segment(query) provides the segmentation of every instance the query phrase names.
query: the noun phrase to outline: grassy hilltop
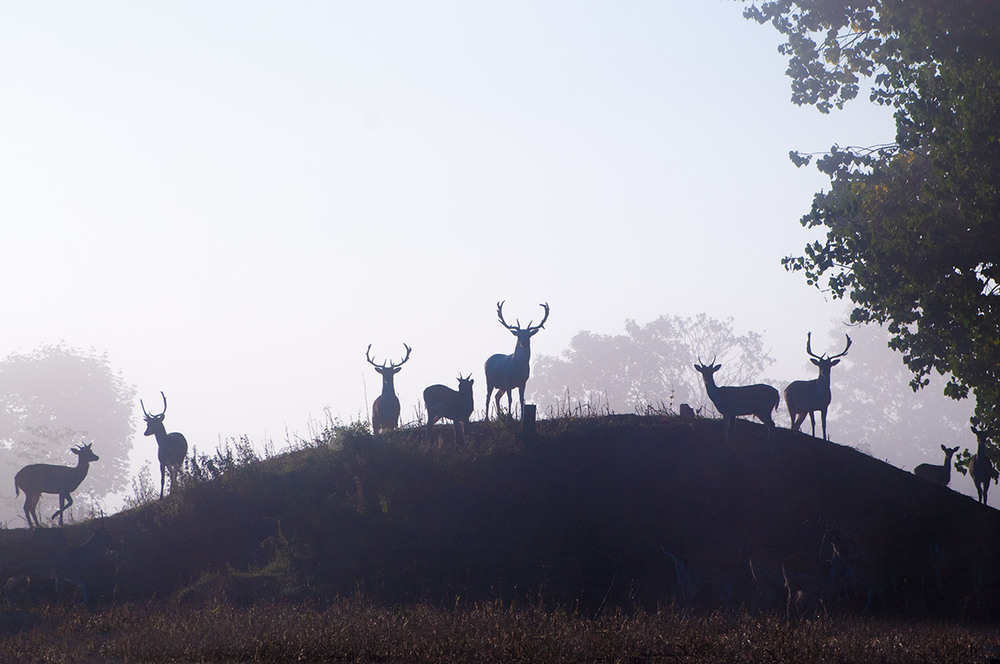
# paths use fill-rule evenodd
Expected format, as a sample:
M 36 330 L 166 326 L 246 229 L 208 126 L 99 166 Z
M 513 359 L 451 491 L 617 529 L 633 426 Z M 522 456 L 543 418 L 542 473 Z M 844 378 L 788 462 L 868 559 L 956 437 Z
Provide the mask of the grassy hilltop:
M 212 481 L 189 481 L 168 498 L 94 522 L 66 527 L 67 540 L 77 543 L 102 526 L 115 540 L 115 554 L 93 565 L 84 576 L 92 605 L 110 622 L 126 620 L 123 607 L 153 606 L 192 617 L 205 610 L 254 611 L 264 607 L 330 607 L 346 602 L 398 618 L 400 607 L 422 607 L 431 614 L 466 609 L 490 623 L 520 607 L 539 616 L 574 615 L 598 620 L 655 615 L 757 615 L 784 625 L 785 597 L 779 562 L 789 556 L 829 559 L 835 544 L 849 567 L 825 605 L 833 616 L 868 614 L 908 619 L 993 620 L 1000 615 L 1000 513 L 963 495 L 930 483 L 849 448 L 779 429 L 771 446 L 762 427 L 741 420 L 726 446 L 720 421 L 671 417 L 609 416 L 539 421 L 537 438 L 524 440 L 517 422 L 473 423 L 467 448 L 454 449 L 451 427 L 440 427 L 430 443 L 420 429 L 403 429 L 375 439 L 356 426 L 332 429 L 304 449 L 233 467 Z M 0 554 L 5 562 L 40 555 L 50 538 L 23 530 L 0 531 Z M 14 632 L 31 631 L 43 602 L 35 596 L 26 607 L 9 608 Z

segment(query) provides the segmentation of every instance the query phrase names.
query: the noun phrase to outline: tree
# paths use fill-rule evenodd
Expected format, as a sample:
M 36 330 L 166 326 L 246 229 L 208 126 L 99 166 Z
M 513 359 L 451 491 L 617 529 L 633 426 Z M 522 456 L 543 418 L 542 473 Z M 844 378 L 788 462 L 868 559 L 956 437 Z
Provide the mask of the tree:
M 559 356 L 537 356 L 528 386 L 536 401 L 544 408 L 555 408 L 561 411 L 590 406 L 604 407 L 613 412 L 631 412 L 648 407 L 676 410 L 677 404 L 688 403 L 698 408 L 708 403 L 701 379 L 692 366 L 700 354 L 706 361 L 716 356 L 727 382 L 738 384 L 754 381 L 774 360 L 764 351 L 761 336 L 753 332 L 736 336 L 731 319 L 720 321 L 701 314 L 694 319 L 664 315 L 642 327 L 633 320 L 626 320 L 624 334 L 604 335 L 582 330 L 573 337 L 568 348 Z
M 110 365 L 105 354 L 68 348 L 62 345 L 49 345 L 25 354 L 12 354 L 0 363 L 0 450 L 5 450 L 4 461 L 11 477 L 21 466 L 31 463 L 76 464 L 69 448 L 84 442 L 92 442 L 100 460 L 93 465 L 79 493 L 99 498 L 126 488 L 129 472 L 128 457 L 135 431 L 133 414 L 135 391 Z M 12 495 L 8 517 L 21 514 Z
M 793 103 L 813 105 L 825 113 L 858 95 L 862 78 L 872 82 L 870 101 L 893 108 L 897 136 L 893 144 L 866 148 L 834 148 L 817 160 L 818 168 L 831 178 L 830 190 L 816 194 L 810 212 L 801 219 L 803 226 L 825 228 L 827 238 L 807 245 L 803 255 L 784 258 L 785 269 L 803 273 L 807 281 L 855 304 L 851 321 L 884 324 L 892 336 L 890 342 L 912 373 L 913 390 L 926 386 L 933 372 L 949 376 L 943 392 L 952 398 L 976 397 L 976 417 L 981 424 L 997 428 L 1000 423 L 1000 236 L 996 226 L 1000 214 L 1000 3 L 990 0 L 855 0 L 834 3 L 827 0 L 777 0 L 751 3 L 743 14 L 761 23 L 770 22 L 787 39 L 779 50 L 788 56 Z M 799 166 L 809 163 L 813 155 L 791 154 Z

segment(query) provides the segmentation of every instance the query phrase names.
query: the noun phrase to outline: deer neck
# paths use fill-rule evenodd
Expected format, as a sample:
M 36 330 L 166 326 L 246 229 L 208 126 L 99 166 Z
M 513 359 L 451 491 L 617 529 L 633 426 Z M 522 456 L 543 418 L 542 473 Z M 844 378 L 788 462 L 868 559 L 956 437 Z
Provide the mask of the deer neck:
M 531 350 L 530 349 L 530 338 L 522 340 L 518 339 L 514 352 L 512 356 L 515 361 L 527 364 L 530 359 Z
M 73 469 L 74 471 L 73 475 L 75 483 L 75 486 L 78 486 L 88 474 L 90 461 L 81 457 L 78 460 L 77 466 Z
M 384 374 L 382 377 L 383 381 L 382 388 L 382 396 L 385 397 L 390 398 L 395 395 L 394 388 L 394 376 L 391 374 Z

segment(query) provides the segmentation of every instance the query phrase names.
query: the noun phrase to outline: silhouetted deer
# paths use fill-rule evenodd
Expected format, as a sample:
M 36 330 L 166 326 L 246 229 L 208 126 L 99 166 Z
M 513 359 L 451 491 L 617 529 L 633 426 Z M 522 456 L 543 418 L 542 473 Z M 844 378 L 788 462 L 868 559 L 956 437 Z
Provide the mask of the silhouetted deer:
M 15 476 L 16 497 L 23 490 L 25 494 L 24 512 L 30 527 L 41 527 L 36 511 L 37 505 L 42 494 L 58 494 L 60 509 L 53 514 L 51 519 L 59 518 L 60 527 L 63 525 L 63 512 L 73 504 L 71 493 L 82 483 L 88 472 L 90 463 L 100 459 L 92 450 L 92 443 L 70 449 L 78 458 L 77 466 L 73 467 L 47 464 L 34 464 L 23 467 Z
M 950 481 L 951 460 L 954 453 L 958 451 L 959 447 L 949 448 L 942 444 L 941 448 L 945 453 L 945 461 L 943 465 L 938 465 L 927 463 L 921 464 L 914 468 L 913 473 L 917 476 L 942 486 L 947 486 Z
M 806 353 L 811 356 L 811 362 L 819 368 L 819 374 L 817 379 L 794 381 L 785 388 L 785 398 L 793 431 L 798 431 L 808 413 L 812 426 L 812 434 L 815 438 L 815 411 L 820 411 L 824 440 L 828 440 L 827 431 L 827 411 L 832 399 L 830 384 L 830 376 L 831 368 L 839 363 L 839 359 L 847 354 L 852 342 L 849 336 L 845 335 L 847 342 L 845 349 L 839 354 L 827 357 L 814 354 L 811 350 L 811 331 L 807 336 Z
M 497 390 L 496 399 L 496 409 L 499 418 L 501 396 L 506 392 L 508 400 L 508 413 L 512 415 L 512 390 L 518 388 L 520 405 L 523 413 L 525 385 L 529 377 L 530 345 L 530 338 L 542 329 L 549 315 L 549 305 L 546 303 L 538 305 L 544 308 L 544 317 L 537 326 L 533 326 L 530 320 L 527 328 L 521 328 L 518 320 L 514 326 L 507 324 L 503 318 L 502 309 L 504 302 L 497 302 L 497 311 L 499 322 L 507 328 L 517 339 L 514 353 L 510 355 L 498 354 L 493 355 L 485 362 L 485 370 L 487 391 L 485 420 L 488 420 L 489 403 L 493 390 Z
M 429 437 L 435 423 L 442 418 L 453 420 L 457 443 L 465 441 L 465 424 L 468 423 L 474 409 L 473 388 L 473 380 L 470 375 L 465 378 L 458 376 L 459 389 L 456 391 L 444 385 L 437 384 L 427 387 L 423 393 L 425 405 L 427 412 L 427 433 Z
M 173 432 L 168 434 L 165 429 L 164 420 L 167 405 L 165 394 L 161 391 L 164 409 L 161 414 L 155 415 L 149 414 L 145 409 L 141 399 L 140 403 L 146 425 L 145 436 L 154 435 L 158 446 L 158 457 L 161 473 L 161 499 L 164 495 L 165 476 L 169 473 L 171 481 L 171 491 L 175 485 L 176 480 L 187 454 L 188 444 L 185 438 L 181 433 Z
M 724 420 L 725 442 L 729 442 L 730 429 L 737 416 L 754 415 L 768 428 L 768 441 L 772 441 L 775 425 L 771 413 L 777 409 L 780 398 L 778 390 L 767 384 L 757 384 L 746 386 L 717 386 L 713 374 L 721 368 L 721 364 L 714 364 L 704 365 L 699 363 L 693 366 L 703 377 L 707 394 Z
M 398 425 L 401 406 L 394 389 L 394 375 L 399 372 L 401 367 L 409 358 L 412 349 L 404 343 L 406 355 L 400 363 L 390 363 L 387 367 L 386 363 L 376 364 L 369 355 L 371 343 L 366 351 L 366 359 L 374 367 L 376 372 L 382 377 L 382 391 L 380 396 L 374 401 L 372 409 L 372 426 L 374 434 L 378 434 L 382 431 L 395 429 Z
M 971 427 L 971 431 L 977 436 L 978 445 L 976 454 L 972 456 L 969 465 L 970 473 L 977 490 L 979 502 L 987 506 L 987 498 L 990 482 L 996 483 L 1000 476 L 988 454 L 988 440 L 990 436 L 990 432 L 986 430 L 981 430 Z

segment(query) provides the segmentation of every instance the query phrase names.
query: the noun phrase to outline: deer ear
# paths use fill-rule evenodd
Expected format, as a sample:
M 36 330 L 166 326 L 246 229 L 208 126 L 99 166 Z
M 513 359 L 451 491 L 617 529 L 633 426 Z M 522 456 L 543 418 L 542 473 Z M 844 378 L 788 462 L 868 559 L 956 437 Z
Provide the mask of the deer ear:
M 817 366 L 819 366 L 819 364 L 818 360 L 814 359 L 810 359 L 810 362 Z
M 838 359 L 831 361 L 831 367 L 836 365 L 840 363 L 840 360 Z

